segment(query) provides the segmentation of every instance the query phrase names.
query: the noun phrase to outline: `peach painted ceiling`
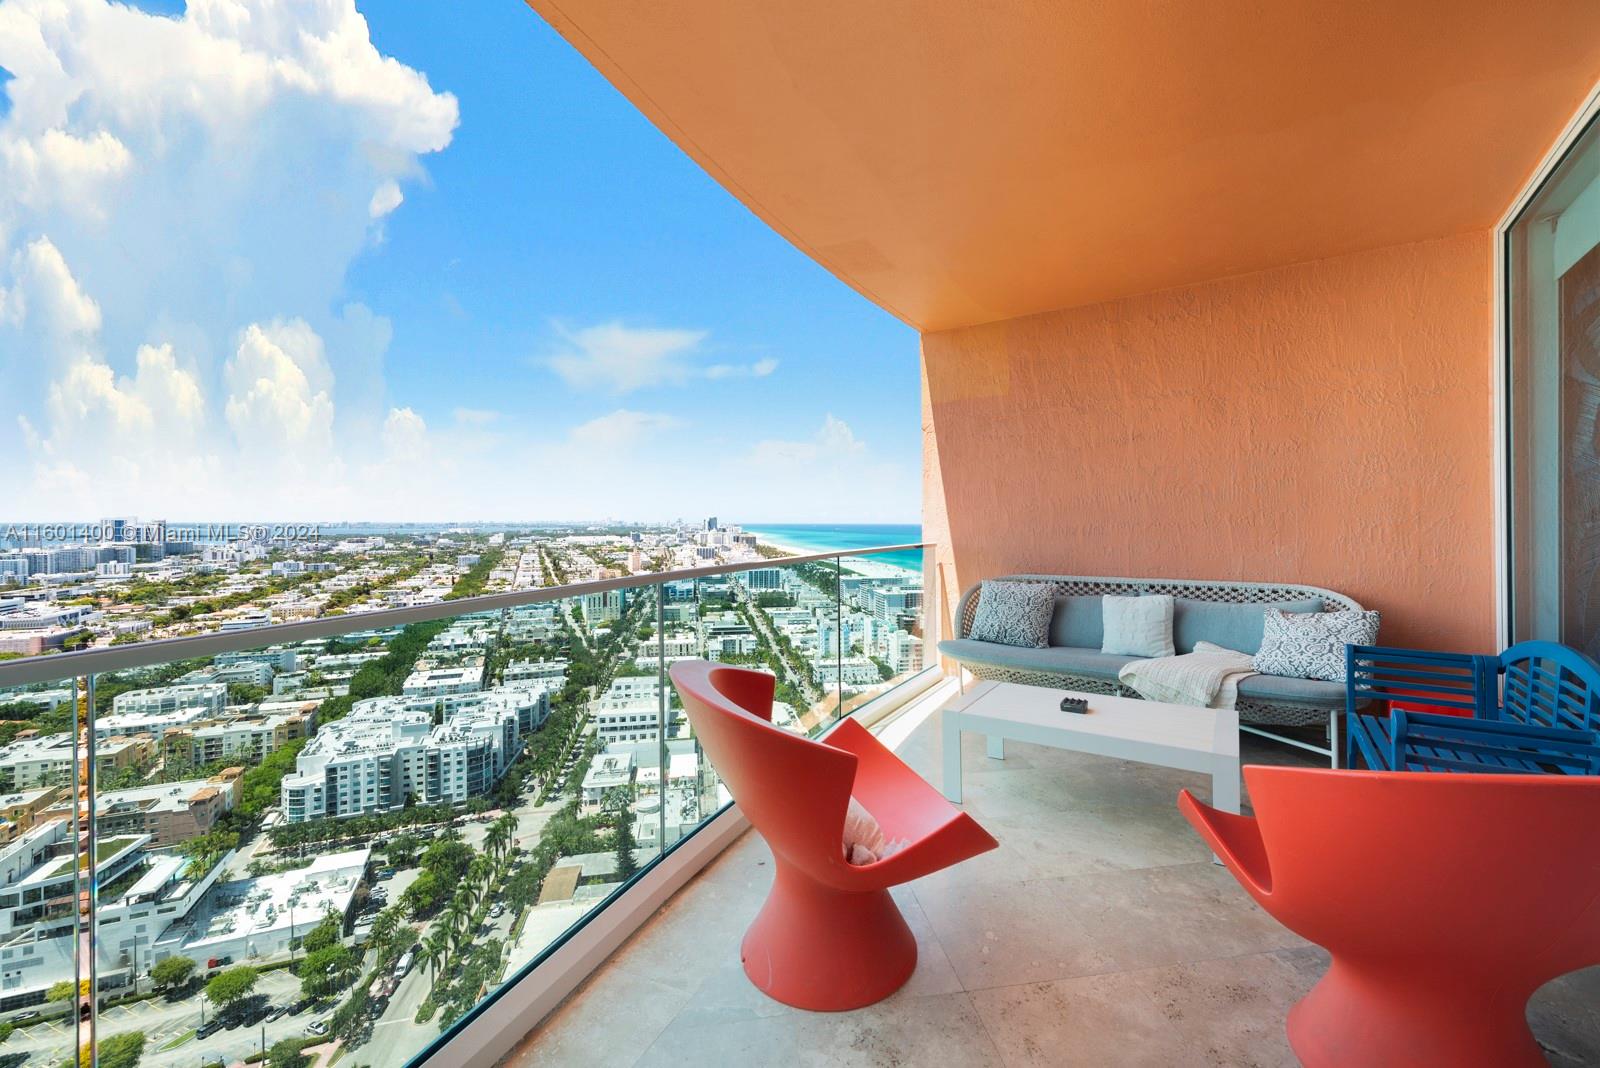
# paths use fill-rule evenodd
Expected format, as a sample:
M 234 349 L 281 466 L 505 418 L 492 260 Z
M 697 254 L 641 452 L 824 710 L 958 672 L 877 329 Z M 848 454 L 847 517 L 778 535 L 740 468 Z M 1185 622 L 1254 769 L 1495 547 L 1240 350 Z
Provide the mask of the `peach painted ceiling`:
M 997 320 L 1371 248 L 1490 228 L 1600 77 L 1600 0 L 1218 0 L 528 0 L 652 121 L 758 216 L 843 280 L 911 325 L 927 331 Z

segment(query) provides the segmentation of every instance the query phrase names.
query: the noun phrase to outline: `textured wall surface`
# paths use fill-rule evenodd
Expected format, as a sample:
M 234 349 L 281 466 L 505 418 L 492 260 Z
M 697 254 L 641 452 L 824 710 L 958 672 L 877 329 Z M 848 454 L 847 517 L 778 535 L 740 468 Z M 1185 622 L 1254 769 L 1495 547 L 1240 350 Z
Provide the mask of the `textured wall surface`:
M 1434 648 L 1491 649 L 1495 639 L 1492 513 L 1491 239 L 1480 233 L 1311 262 L 1197 286 L 924 336 L 925 531 L 939 543 L 947 602 L 979 578 L 1017 571 L 1299 582 L 1331 587 L 1384 612 L 1383 642 Z

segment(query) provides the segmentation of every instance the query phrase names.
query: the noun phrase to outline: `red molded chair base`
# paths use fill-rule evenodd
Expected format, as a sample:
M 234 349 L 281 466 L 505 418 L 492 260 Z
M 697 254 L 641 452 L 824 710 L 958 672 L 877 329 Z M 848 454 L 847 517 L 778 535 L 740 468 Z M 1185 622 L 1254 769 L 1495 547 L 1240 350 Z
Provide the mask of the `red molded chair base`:
M 1407 1068 L 1418 1065 L 1449 1065 L 1455 1068 L 1544 1068 L 1548 1063 L 1526 1022 L 1526 1006 L 1534 989 L 1513 989 L 1503 983 L 1486 987 L 1472 982 L 1482 976 L 1453 974 L 1443 970 L 1429 976 L 1412 967 L 1397 971 L 1393 961 L 1375 962 L 1368 969 L 1336 957 L 1325 977 L 1289 1012 L 1287 1030 L 1291 1047 L 1306 1068 L 1343 1068 L 1354 1064 L 1374 1068 Z
M 892 994 L 910 978 L 917 961 L 916 941 L 888 890 L 846 892 L 824 887 L 777 858 L 775 883 L 769 897 L 742 942 L 741 957 L 746 974 L 757 988 L 776 1000 L 798 1008 L 815 1011 L 846 1011 L 870 1005 Z

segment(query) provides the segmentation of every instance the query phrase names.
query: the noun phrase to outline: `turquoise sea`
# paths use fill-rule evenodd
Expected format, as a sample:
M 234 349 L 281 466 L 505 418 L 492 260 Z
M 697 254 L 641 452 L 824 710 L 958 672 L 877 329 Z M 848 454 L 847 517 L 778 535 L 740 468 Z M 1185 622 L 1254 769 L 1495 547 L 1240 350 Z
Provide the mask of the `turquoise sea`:
M 868 548 L 873 546 L 914 544 L 923 540 L 920 524 L 790 524 L 786 525 L 743 525 L 744 529 L 757 534 L 763 540 L 804 552 L 811 553 Z M 905 551 L 871 555 L 868 559 L 879 560 L 917 571 L 922 568 L 922 554 L 920 550 Z

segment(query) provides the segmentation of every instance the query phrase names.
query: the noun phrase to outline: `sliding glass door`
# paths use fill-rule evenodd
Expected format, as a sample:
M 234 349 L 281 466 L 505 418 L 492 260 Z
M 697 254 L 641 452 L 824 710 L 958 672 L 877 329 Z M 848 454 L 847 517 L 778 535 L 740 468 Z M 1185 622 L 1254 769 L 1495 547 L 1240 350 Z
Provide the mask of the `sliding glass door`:
M 1508 463 L 1511 633 L 1514 640 L 1533 638 L 1557 640 L 1600 657 L 1600 134 L 1592 124 L 1517 218 L 1507 235 Z

